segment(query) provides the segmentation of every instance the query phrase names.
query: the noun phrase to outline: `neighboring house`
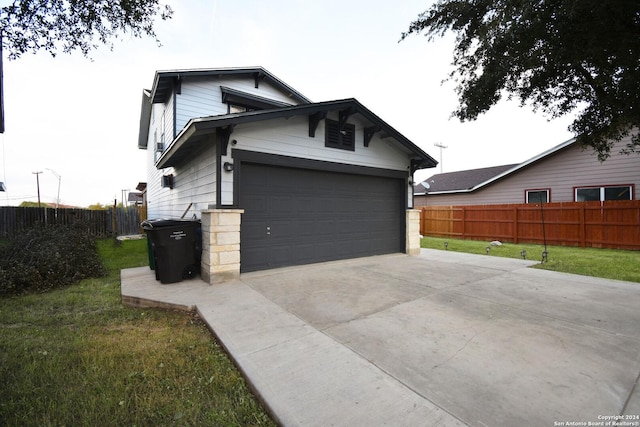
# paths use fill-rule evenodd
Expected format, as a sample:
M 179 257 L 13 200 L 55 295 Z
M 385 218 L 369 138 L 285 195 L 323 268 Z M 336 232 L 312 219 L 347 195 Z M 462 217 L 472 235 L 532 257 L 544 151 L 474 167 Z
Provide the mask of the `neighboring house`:
M 137 186 L 136 185 L 136 190 L 140 192 L 142 196 L 142 205 L 146 207 L 147 204 L 146 199 L 146 186 L 147 188 L 146 182 L 139 182 Z
M 414 203 L 416 208 L 424 206 L 441 206 L 532 203 L 545 202 L 564 202 L 610 200 L 634 200 L 640 197 L 640 155 L 633 153 L 629 155 L 621 154 L 614 146 L 611 157 L 601 163 L 591 149 L 583 149 L 572 139 L 519 164 L 439 174 L 434 175 L 414 187 Z M 619 145 L 627 144 L 628 140 L 623 140 Z
M 127 200 L 130 204 L 139 205 L 143 205 L 143 193 L 135 192 L 129 192 L 128 195 Z
M 415 170 L 434 167 L 438 162 L 356 100 L 350 99 L 314 103 L 262 67 L 157 71 L 151 90 L 143 91 L 138 147 L 148 151 L 148 179 L 145 193 L 149 218 L 194 217 L 203 219 L 204 252 L 209 246 L 217 244 L 210 254 L 203 254 L 203 276 L 211 281 L 216 271 L 229 272 L 231 277 L 245 271 L 396 252 L 415 252 L 419 247 L 409 250 L 408 225 L 413 199 L 412 177 Z M 239 235 L 207 239 L 223 228 L 214 228 L 223 222 L 231 227 L 239 221 Z M 234 259 L 228 266 L 208 267 L 204 264 L 223 264 L 222 258 Z M 217 251 L 231 251 L 224 256 Z

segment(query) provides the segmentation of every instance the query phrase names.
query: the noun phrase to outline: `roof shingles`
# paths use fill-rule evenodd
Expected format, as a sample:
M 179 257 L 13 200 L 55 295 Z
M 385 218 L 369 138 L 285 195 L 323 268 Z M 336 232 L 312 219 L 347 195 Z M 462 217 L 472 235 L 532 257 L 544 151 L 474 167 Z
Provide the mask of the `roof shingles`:
M 496 166 L 484 168 L 437 174 L 433 175 L 421 183 L 417 184 L 414 192 L 420 194 L 445 191 L 468 190 L 518 165 L 519 164 L 510 164 L 508 165 Z

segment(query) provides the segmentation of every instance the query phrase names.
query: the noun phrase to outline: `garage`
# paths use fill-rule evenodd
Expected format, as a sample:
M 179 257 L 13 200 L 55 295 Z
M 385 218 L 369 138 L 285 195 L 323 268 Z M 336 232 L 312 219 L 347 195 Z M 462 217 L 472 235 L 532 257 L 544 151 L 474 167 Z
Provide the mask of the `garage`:
M 374 170 L 363 168 L 354 174 L 352 168 L 331 164 L 323 169 L 318 169 L 246 162 L 242 162 L 238 175 L 239 205 L 244 211 L 241 227 L 241 271 L 245 272 L 365 256 L 403 252 L 405 247 L 405 220 L 404 215 L 405 179 L 392 176 L 376 176 Z

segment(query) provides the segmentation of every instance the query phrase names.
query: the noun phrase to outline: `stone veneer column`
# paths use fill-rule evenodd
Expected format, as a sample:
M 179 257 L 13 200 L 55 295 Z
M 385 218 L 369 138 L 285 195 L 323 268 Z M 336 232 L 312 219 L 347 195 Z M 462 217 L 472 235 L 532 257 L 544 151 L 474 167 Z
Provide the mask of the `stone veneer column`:
M 212 209 L 201 212 L 202 235 L 202 249 L 201 278 L 211 284 L 220 283 L 240 278 L 240 232 L 241 216 L 245 211 L 241 209 Z
M 406 253 L 409 255 L 418 255 L 420 252 L 420 215 L 421 211 L 419 210 L 408 209 L 406 212 Z

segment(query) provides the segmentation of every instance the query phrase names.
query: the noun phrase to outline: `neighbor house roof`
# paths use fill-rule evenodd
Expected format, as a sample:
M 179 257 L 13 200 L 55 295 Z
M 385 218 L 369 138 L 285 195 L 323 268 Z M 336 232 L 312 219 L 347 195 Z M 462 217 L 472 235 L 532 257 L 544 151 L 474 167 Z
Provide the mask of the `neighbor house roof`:
M 142 193 L 134 192 L 129 192 L 128 195 L 128 199 L 127 197 L 128 202 L 142 203 L 143 201 L 143 195 Z
M 227 133 L 227 140 L 235 125 L 303 115 L 308 117 L 309 123 L 309 135 L 313 136 L 318 123 L 325 118 L 328 111 L 339 111 L 341 118 L 345 120 L 350 116 L 358 115 L 368 123 L 364 130 L 364 145 L 368 146 L 369 142 L 375 133 L 380 133 L 382 138 L 392 138 L 411 153 L 412 165 L 414 170 L 437 166 L 437 161 L 392 127 L 356 100 L 354 98 L 309 104 L 305 104 L 272 109 L 197 118 L 191 119 L 183 129 L 172 142 L 158 160 L 156 167 L 160 169 L 173 166 L 190 157 L 194 151 L 198 149 L 202 141 L 215 133 Z
M 414 194 L 421 194 L 435 192 L 460 190 L 469 189 L 512 168 L 518 164 L 511 164 L 509 165 L 498 166 L 438 174 L 433 175 L 421 183 L 415 186 Z
M 473 192 L 517 172 L 554 154 L 571 146 L 576 142 L 574 137 L 519 164 L 498 166 L 478 169 L 468 170 L 434 175 L 421 183 L 414 186 L 414 195 L 444 194 Z M 427 183 L 430 188 L 425 188 Z

